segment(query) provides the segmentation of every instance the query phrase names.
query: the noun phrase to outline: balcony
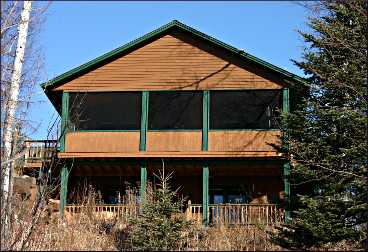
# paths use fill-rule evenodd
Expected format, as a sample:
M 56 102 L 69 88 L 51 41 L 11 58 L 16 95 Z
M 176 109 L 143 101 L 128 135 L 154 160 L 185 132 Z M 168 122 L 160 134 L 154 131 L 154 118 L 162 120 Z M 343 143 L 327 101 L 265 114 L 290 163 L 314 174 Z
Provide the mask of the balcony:
M 26 140 L 24 143 L 24 163 L 23 167 L 26 168 L 39 168 L 50 162 L 51 162 L 52 158 L 56 156 L 58 144 L 57 140 Z

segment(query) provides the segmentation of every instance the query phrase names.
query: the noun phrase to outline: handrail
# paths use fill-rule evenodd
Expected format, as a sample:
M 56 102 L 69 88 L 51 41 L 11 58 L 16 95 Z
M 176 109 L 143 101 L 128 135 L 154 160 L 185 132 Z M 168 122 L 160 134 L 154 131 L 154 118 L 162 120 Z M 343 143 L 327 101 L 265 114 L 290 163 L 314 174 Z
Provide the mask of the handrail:
M 58 142 L 57 140 L 25 140 L 24 143 L 24 149 L 25 151 L 24 156 L 25 166 L 26 166 L 30 163 L 37 162 L 50 161 L 55 154 L 56 153 L 56 149 Z
M 284 210 L 275 204 L 209 204 L 209 223 L 215 225 L 243 225 L 256 224 L 273 225 L 281 223 L 284 221 Z M 97 218 L 108 219 L 119 218 L 125 220 L 135 216 L 139 213 L 139 205 L 131 204 L 132 205 L 116 204 L 100 204 L 91 206 L 85 205 L 77 205 L 67 204 L 65 210 L 71 215 L 77 215 L 83 212 L 88 214 L 89 216 L 93 216 Z M 202 215 L 203 213 L 201 204 L 192 204 L 189 203 L 185 213 L 186 218 L 195 222 L 200 223 L 202 222 Z
M 259 224 L 272 225 L 282 223 L 284 219 L 284 209 L 280 208 L 275 204 L 242 204 L 226 203 L 224 204 L 210 204 L 208 209 L 209 223 L 217 225 L 219 224 L 230 225 Z M 201 204 L 191 204 L 188 201 L 188 207 L 186 213 L 187 218 L 198 222 L 202 222 L 202 214 L 203 212 Z
M 73 205 L 69 204 L 65 206 L 65 210 L 71 215 L 77 215 L 83 212 L 90 216 L 93 216 L 100 219 L 111 219 L 118 218 L 123 219 L 127 221 L 130 218 L 136 216 L 139 212 L 139 206 L 134 204 L 130 205 L 114 204 L 102 204 L 90 206 L 86 205 Z

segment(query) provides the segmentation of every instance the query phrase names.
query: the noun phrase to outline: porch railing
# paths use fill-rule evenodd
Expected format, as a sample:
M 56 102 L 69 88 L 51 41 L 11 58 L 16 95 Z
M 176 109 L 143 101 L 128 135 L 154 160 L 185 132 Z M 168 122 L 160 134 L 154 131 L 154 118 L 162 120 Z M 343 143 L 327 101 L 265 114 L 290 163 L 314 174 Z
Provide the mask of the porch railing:
M 216 225 L 237 225 L 256 224 L 273 225 L 282 223 L 284 220 L 284 210 L 278 207 L 274 204 L 209 204 L 209 223 Z M 125 220 L 135 216 L 139 213 L 139 205 L 96 205 L 91 207 L 78 205 L 67 205 L 65 209 L 71 216 L 80 214 L 82 212 L 92 215 L 97 218 L 105 219 L 112 219 L 117 218 Z M 202 205 L 198 204 L 188 204 L 185 214 L 187 219 L 200 223 L 202 222 Z
M 139 206 L 135 205 L 98 205 L 92 206 L 72 205 L 66 205 L 65 209 L 71 216 L 75 216 L 83 212 L 84 213 L 88 215 L 92 215 L 97 218 L 100 219 L 106 219 L 104 220 L 118 218 L 127 221 L 128 219 L 137 215 L 139 211 Z
M 271 225 L 282 223 L 284 220 L 284 210 L 278 207 L 274 204 L 209 204 L 209 223 L 217 225 L 221 224 L 228 225 L 260 224 Z M 202 205 L 198 204 L 189 204 L 185 214 L 187 218 L 198 222 L 202 222 Z

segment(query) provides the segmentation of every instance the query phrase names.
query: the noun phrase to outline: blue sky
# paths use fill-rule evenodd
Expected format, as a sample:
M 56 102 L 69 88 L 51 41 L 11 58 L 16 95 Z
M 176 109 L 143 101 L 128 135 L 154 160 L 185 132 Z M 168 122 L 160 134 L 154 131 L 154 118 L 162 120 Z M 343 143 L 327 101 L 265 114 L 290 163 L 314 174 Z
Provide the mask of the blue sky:
M 307 11 L 295 2 L 284 1 L 276 2 L 184 2 L 72 2 L 65 2 L 53 1 L 46 13 L 46 19 L 43 25 L 39 40 L 45 56 L 45 63 L 46 79 L 50 79 L 149 32 L 175 19 L 222 41 L 245 51 L 293 73 L 303 76 L 303 72 L 292 63 L 289 59 L 300 59 L 304 43 L 296 30 L 307 30 L 306 23 Z M 40 128 L 30 136 L 34 139 L 45 139 L 50 121 L 56 116 L 56 111 L 38 86 L 34 99 L 42 102 L 34 104 L 30 117 L 34 121 L 40 122 Z

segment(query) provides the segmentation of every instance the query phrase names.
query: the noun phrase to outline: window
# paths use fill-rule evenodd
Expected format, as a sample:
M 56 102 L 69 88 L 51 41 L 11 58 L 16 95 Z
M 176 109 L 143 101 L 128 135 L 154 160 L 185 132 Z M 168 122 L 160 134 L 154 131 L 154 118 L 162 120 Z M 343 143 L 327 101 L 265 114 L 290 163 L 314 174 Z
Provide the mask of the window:
M 180 129 L 202 129 L 202 92 L 192 92 L 183 91 L 179 92 L 150 92 L 149 97 L 149 108 L 148 129 L 151 130 Z
M 98 93 L 70 93 L 69 108 L 69 113 L 70 119 L 76 129 L 83 130 L 140 130 L 141 104 L 141 92 L 100 92 Z
M 282 102 L 281 90 L 247 90 L 243 91 L 210 91 L 210 129 L 268 129 L 277 127 L 277 123 L 275 114 L 281 106 Z

